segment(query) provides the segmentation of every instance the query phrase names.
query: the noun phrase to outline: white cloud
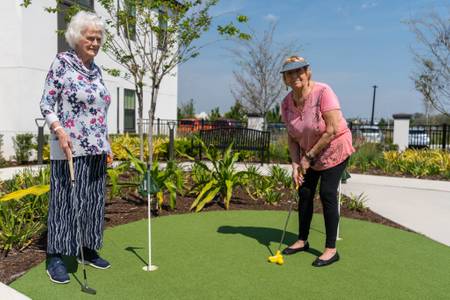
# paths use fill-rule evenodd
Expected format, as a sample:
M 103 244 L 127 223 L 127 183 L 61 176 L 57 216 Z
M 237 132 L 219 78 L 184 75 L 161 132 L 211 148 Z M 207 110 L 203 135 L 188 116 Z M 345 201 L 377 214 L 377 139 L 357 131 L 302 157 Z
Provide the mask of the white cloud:
M 364 27 L 360 25 L 355 25 L 354 28 L 355 31 L 363 31 L 364 29 Z
M 267 21 L 272 22 L 276 22 L 279 18 L 279 17 L 272 14 L 267 14 L 268 15 L 264 16 L 264 19 Z
M 361 9 L 370 9 L 375 7 L 378 6 L 378 3 L 374 1 L 369 1 L 367 2 L 366 2 L 361 5 Z

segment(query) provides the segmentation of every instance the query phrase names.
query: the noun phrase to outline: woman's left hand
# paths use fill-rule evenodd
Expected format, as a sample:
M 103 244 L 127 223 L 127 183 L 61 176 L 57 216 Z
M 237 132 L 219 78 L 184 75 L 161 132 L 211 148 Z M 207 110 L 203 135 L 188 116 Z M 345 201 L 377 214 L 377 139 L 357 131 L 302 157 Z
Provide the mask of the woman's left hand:
M 107 156 L 106 160 L 107 164 L 108 167 L 112 167 L 113 161 L 114 156 L 112 152 L 109 152 L 107 155 Z

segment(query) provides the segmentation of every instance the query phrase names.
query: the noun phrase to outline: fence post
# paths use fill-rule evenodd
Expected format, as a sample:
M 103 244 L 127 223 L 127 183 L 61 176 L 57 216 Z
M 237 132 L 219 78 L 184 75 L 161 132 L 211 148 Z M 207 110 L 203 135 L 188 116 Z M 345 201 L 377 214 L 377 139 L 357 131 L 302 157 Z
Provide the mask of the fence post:
M 175 122 L 171 121 L 170 121 L 167 123 L 169 127 L 169 161 L 172 161 L 174 158 L 174 131 L 176 124 Z
M 446 150 L 447 134 L 447 124 L 443 124 L 442 127 L 442 149 L 445 150 Z
M 36 117 L 35 122 L 38 128 L 38 139 L 37 137 L 38 143 L 38 151 L 37 156 L 38 160 L 38 164 L 42 164 L 43 162 L 43 157 L 44 137 L 44 133 L 45 119 L 43 118 L 37 118 Z
M 161 135 L 160 134 L 160 118 L 157 118 L 157 136 Z

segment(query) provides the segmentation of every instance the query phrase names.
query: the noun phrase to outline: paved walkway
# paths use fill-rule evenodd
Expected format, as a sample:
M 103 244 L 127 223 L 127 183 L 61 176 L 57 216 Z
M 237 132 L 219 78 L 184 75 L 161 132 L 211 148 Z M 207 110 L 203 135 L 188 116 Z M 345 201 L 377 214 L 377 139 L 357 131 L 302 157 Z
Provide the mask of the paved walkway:
M 0 282 L 0 299 L 11 300 L 30 300 L 32 299 L 28 297 L 23 294 L 4 284 Z
M 450 181 L 440 181 L 404 178 L 353 174 L 346 184 L 342 184 L 342 192 L 347 195 L 351 193 L 358 195 L 362 193 L 367 196 L 367 206 L 375 212 L 391 220 L 426 236 L 445 245 L 450 246 Z

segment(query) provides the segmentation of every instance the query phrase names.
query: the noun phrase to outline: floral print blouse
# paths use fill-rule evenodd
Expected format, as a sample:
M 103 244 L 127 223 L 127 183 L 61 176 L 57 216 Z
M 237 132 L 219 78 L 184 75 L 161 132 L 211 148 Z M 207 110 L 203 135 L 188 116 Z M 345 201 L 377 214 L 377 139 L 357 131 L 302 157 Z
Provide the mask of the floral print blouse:
M 73 157 L 107 153 L 111 152 L 108 140 L 107 113 L 111 98 L 109 93 L 103 81 L 100 68 L 94 63 L 88 69 L 73 50 L 57 54 L 46 77 L 44 90 L 40 105 L 41 112 L 49 127 L 53 122 L 58 121 L 71 139 L 73 146 Z M 52 133 L 49 140 L 50 144 L 50 159 L 57 160 L 66 159 L 59 145 L 56 135 Z

